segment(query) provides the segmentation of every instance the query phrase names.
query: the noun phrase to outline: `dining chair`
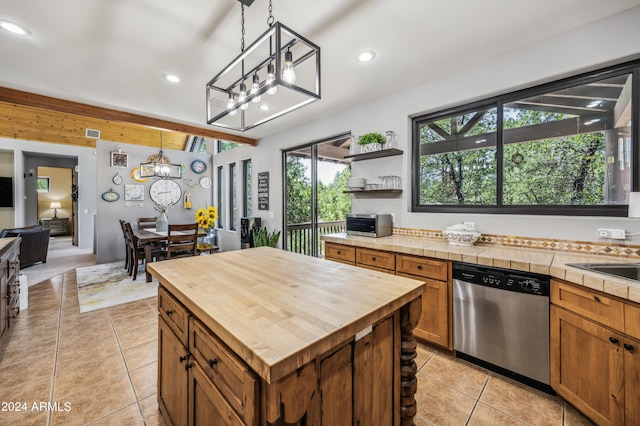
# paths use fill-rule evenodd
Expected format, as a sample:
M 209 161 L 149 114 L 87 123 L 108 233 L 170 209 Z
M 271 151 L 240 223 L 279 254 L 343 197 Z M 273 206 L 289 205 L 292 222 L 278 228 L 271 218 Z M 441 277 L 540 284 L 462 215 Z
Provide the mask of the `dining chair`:
M 156 226 L 156 217 L 138 217 L 137 220 L 138 229 L 155 228 Z
M 199 254 L 197 249 L 198 231 L 198 223 L 192 223 L 190 224 L 168 224 L 168 230 L 167 245 L 164 258 L 167 259 L 191 256 L 195 256 Z
M 127 230 L 125 225 L 126 223 L 127 222 L 121 219 L 119 221 L 122 230 L 124 241 L 126 258 L 125 256 L 125 269 L 129 270 L 129 267 L 131 260 L 129 248 L 129 245 L 127 241 Z
M 138 265 L 145 262 L 145 247 L 141 244 L 133 231 L 131 224 L 128 221 L 125 225 L 127 232 L 127 236 L 126 238 L 129 250 L 130 262 L 128 271 L 133 277 L 134 282 L 137 277 Z M 161 248 L 152 246 L 152 258 L 159 259 L 163 254 Z

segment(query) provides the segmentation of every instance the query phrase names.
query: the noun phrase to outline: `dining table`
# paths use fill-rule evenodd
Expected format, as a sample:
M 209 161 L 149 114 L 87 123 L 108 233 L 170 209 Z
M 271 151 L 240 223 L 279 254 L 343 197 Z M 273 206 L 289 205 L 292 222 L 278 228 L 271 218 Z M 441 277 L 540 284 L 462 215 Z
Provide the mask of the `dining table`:
M 145 254 L 145 264 L 148 265 L 153 261 L 152 250 L 154 244 L 163 243 L 161 242 L 167 243 L 168 239 L 168 231 L 157 231 L 156 228 L 140 228 L 136 225 L 132 225 L 132 229 L 135 237 L 144 248 Z M 198 247 L 198 252 L 207 252 L 211 253 L 217 251 L 218 247 L 208 244 L 201 247 L 199 242 Z M 145 265 L 145 272 L 146 282 L 151 282 L 153 278 Z M 200 231 L 198 235 L 205 236 L 206 234 Z M 177 234 L 187 234 L 178 231 Z

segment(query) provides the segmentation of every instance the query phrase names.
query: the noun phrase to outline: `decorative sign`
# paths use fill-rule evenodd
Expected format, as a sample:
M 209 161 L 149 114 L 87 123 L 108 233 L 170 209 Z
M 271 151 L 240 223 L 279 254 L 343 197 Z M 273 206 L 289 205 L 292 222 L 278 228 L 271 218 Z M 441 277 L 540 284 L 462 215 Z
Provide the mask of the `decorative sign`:
M 259 210 L 269 210 L 269 172 L 259 172 L 258 175 L 258 206 Z
M 125 187 L 124 197 L 125 201 L 144 201 L 144 185 L 132 185 L 126 184 Z
M 115 167 L 126 168 L 128 167 L 128 154 L 123 152 L 122 151 L 122 147 L 118 146 L 116 151 L 112 151 L 111 154 L 111 167 Z

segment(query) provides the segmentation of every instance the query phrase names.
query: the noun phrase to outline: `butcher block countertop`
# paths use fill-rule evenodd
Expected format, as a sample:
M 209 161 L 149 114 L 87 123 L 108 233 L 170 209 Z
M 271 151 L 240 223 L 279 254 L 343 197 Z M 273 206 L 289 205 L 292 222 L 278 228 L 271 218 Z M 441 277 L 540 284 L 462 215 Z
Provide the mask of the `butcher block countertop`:
M 421 238 L 396 235 L 378 238 L 349 235 L 345 233 L 322 235 L 322 241 L 328 242 L 435 258 L 537 273 L 564 280 L 625 299 L 640 303 L 640 282 L 615 277 L 568 266 L 569 263 L 639 263 L 637 259 L 598 255 L 588 255 L 560 251 L 477 244 L 471 247 L 454 246 L 440 239 Z
M 5 255 L 5 253 L 19 237 L 8 237 L 4 238 L 0 238 L 0 258 Z
M 255 248 L 151 263 L 147 267 L 153 276 L 196 317 L 268 383 L 273 383 L 327 351 L 420 296 L 427 288 L 423 282 L 266 247 Z

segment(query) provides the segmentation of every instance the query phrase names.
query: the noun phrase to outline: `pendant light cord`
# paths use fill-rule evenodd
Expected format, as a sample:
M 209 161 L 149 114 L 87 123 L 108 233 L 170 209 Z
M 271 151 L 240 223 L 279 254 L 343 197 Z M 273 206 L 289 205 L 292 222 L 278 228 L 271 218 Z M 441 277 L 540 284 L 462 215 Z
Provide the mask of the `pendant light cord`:
M 243 53 L 245 49 L 245 38 L 244 40 L 245 32 L 245 8 L 244 1 L 241 1 L 241 52 Z
M 269 12 L 269 16 L 267 20 L 267 23 L 269 28 L 273 25 L 274 21 L 274 19 L 272 11 L 272 2 L 273 1 L 269 0 L 269 9 L 268 7 Z

